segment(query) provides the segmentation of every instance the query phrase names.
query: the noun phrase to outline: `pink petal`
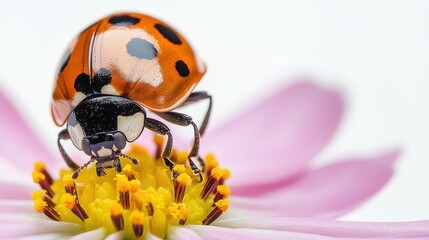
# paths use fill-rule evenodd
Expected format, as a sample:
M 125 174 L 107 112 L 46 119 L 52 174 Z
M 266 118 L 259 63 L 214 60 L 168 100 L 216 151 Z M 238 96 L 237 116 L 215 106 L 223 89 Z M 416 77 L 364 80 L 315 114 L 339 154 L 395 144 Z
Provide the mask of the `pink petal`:
M 308 163 L 328 142 L 335 132 L 342 116 L 344 106 L 343 99 L 339 92 L 321 87 L 309 82 L 300 82 L 281 90 L 264 101 L 246 111 L 214 131 L 207 134 L 202 141 L 204 152 L 213 152 L 222 163 L 222 166 L 230 168 L 233 176 L 229 183 L 232 187 L 234 194 L 250 196 L 256 192 L 240 190 L 239 186 L 247 186 L 272 182 L 291 177 L 304 170 Z
M 201 240 L 204 239 L 200 237 L 197 233 L 190 229 L 185 227 L 170 227 L 169 231 L 168 236 L 169 239 L 184 240 Z
M 393 173 L 392 165 L 399 153 L 398 151 L 392 151 L 382 155 L 365 159 L 352 159 L 329 165 L 304 174 L 289 182 L 280 182 L 266 187 L 277 190 L 263 195 L 258 198 L 241 199 L 234 203 L 234 198 L 231 199 L 232 205 L 236 205 L 237 209 L 257 209 L 257 211 L 274 213 L 278 216 L 286 216 L 307 217 L 330 218 L 336 217 L 345 213 L 356 207 L 379 191 L 388 181 L 391 177 Z
M 19 214 L 20 213 L 30 213 L 34 212 L 33 207 L 33 201 L 29 200 L 0 200 L 0 214 L 5 213 Z
M 1 180 L 0 178 L 0 184 L 1 188 L 0 195 L 0 199 L 31 199 L 31 193 L 36 190 L 38 189 L 36 184 L 32 184 L 16 182 Z M 28 176 L 29 179 L 32 176 Z
M 0 131 L 2 135 L 0 139 L 0 155 L 25 171 L 30 172 L 33 167 L 33 162 L 38 160 L 51 161 L 54 159 L 52 153 L 48 151 L 45 145 L 43 145 L 40 139 L 31 129 L 27 123 L 8 99 L 2 91 L 0 91 L 0 108 L 2 112 L 0 120 Z
M 308 218 L 271 217 L 261 217 L 255 218 L 241 217 L 239 218 L 229 219 L 215 222 L 215 225 L 232 228 L 249 228 L 282 231 L 295 232 L 342 238 L 392 238 L 397 239 L 424 238 L 429 239 L 429 221 L 401 222 L 354 222 L 331 220 L 327 220 Z
M 105 233 L 105 229 L 104 228 L 100 228 L 98 229 L 82 233 L 72 237 L 68 240 L 85 240 L 89 239 L 93 240 L 104 239 L 106 235 Z
M 285 239 L 302 240 L 332 240 L 332 238 L 316 235 L 304 233 L 299 233 L 282 231 L 266 230 L 259 229 L 239 228 L 235 228 L 235 229 L 211 226 L 202 226 L 193 225 L 186 227 L 192 230 L 199 234 L 203 239 L 210 240 L 226 240 L 235 239 L 258 240 L 281 240 Z
M 0 214 L 0 239 L 7 239 L 20 238 L 46 234 L 53 233 L 57 233 L 58 236 L 62 236 L 63 238 L 66 236 L 71 236 L 82 231 L 82 227 L 80 225 L 64 222 L 59 222 L 53 221 L 44 217 L 40 217 L 40 214 L 35 213 L 33 214 L 13 214 L 7 213 L 5 214 Z

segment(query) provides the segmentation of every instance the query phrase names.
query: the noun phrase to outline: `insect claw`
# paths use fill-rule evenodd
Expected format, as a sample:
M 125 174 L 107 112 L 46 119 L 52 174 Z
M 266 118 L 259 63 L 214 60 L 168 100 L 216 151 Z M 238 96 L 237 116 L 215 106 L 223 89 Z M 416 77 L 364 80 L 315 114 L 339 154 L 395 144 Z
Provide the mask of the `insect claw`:
M 73 173 L 72 177 L 73 179 L 77 179 L 79 174 L 79 171 L 77 170 Z
M 194 172 L 195 175 L 198 174 L 198 179 L 197 183 L 201 183 L 203 181 L 203 177 L 201 171 Z

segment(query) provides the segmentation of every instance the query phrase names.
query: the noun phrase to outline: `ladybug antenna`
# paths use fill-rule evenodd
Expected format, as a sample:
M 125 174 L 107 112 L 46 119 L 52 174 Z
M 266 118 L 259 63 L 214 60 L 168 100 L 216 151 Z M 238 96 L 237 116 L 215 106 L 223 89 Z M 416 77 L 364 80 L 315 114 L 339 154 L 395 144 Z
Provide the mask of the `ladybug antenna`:
M 136 165 L 140 162 L 138 160 L 122 153 L 119 153 L 121 154 L 117 154 L 120 156 L 128 159 L 132 161 L 134 165 L 135 164 Z

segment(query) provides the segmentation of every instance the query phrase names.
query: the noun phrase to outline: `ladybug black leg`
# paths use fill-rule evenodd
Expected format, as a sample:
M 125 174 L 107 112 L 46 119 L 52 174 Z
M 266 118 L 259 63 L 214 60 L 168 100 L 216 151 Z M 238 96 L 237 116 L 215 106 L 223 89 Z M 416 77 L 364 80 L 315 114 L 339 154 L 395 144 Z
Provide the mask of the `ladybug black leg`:
M 57 144 L 60 152 L 64 160 L 68 166 L 72 169 L 76 171 L 79 167 L 68 155 L 64 149 L 62 145 L 60 140 L 66 140 L 70 139 L 70 136 L 66 128 L 58 134 Z
M 118 156 L 117 155 L 114 159 L 114 165 L 116 169 L 117 172 L 122 172 L 122 166 L 120 160 Z
M 213 101 L 211 95 L 204 91 L 200 91 L 202 92 L 195 92 L 191 93 L 187 99 L 185 101 L 180 107 L 186 106 L 200 101 L 203 100 L 207 99 L 209 100 L 209 104 L 205 115 L 203 121 L 200 126 L 199 130 L 200 136 L 203 136 L 209 121 L 212 109 L 212 103 Z
M 105 176 L 106 174 L 104 170 L 104 167 L 102 162 L 97 162 L 96 165 L 96 170 L 97 176 Z
M 176 173 L 174 173 L 173 169 L 175 165 L 169 158 L 171 154 L 173 145 L 173 141 L 171 133 L 169 128 L 163 123 L 157 120 L 150 118 L 146 118 L 145 121 L 145 127 L 154 132 L 161 135 L 167 136 L 167 142 L 161 155 L 163 159 L 165 164 L 171 170 L 174 179 L 178 177 Z
M 199 151 L 200 141 L 200 134 L 198 130 L 198 126 L 193 122 L 191 117 L 188 115 L 180 113 L 174 112 L 167 112 L 165 113 L 155 113 L 167 121 L 177 125 L 183 126 L 187 126 L 192 125 L 194 130 L 194 140 L 191 151 L 188 156 L 188 160 L 192 170 L 193 170 L 194 174 L 198 174 L 199 176 L 199 182 L 203 181 L 202 180 L 202 176 L 201 171 L 195 164 L 192 159 L 193 158 L 197 158 L 204 172 L 205 166 L 205 164 L 201 157 L 198 155 Z

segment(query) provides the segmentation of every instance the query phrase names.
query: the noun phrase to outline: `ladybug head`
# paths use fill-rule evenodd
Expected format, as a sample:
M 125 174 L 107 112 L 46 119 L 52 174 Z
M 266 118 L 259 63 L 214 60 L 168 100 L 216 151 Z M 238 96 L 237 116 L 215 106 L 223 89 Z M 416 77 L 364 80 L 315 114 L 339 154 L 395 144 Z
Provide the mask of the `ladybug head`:
M 107 158 L 111 159 L 117 152 L 125 148 L 126 144 L 126 139 L 123 133 L 119 131 L 115 131 L 117 132 L 112 132 L 100 133 L 82 138 L 82 149 L 87 155 L 92 156 L 98 159 L 101 158 Z

